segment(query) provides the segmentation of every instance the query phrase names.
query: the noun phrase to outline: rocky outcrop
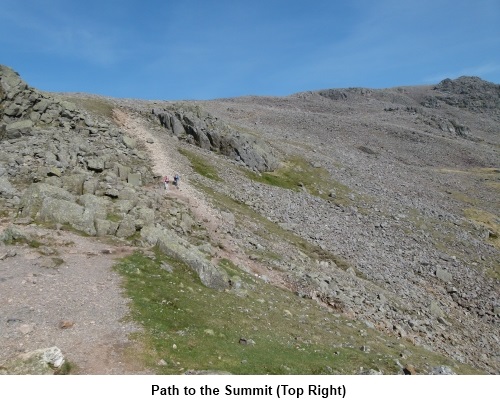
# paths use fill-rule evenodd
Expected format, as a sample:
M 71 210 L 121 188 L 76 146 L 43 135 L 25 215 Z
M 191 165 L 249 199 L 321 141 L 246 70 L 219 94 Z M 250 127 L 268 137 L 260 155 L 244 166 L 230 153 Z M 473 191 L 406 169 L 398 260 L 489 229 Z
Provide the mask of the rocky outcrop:
M 146 165 L 145 158 L 137 148 L 136 141 L 128 137 L 109 120 L 92 116 L 76 107 L 74 103 L 40 92 L 24 83 L 17 73 L 5 66 L 0 66 L 0 203 L 9 208 L 17 208 L 20 217 L 46 223 L 65 225 L 89 235 L 115 235 L 123 238 L 130 237 L 143 227 L 154 223 L 155 212 L 149 208 L 151 197 L 138 192 L 144 184 L 153 179 L 150 168 Z M 118 203 L 112 204 L 115 199 Z
M 202 112 L 199 108 L 184 108 L 180 107 L 172 110 L 154 108 L 151 113 L 159 120 L 161 125 L 170 131 L 174 135 L 187 142 L 195 144 L 202 148 L 220 153 L 243 163 L 250 168 L 260 171 L 271 171 L 277 168 L 279 163 L 270 147 L 263 141 L 254 135 L 244 131 L 235 129 L 207 113 Z
M 449 105 L 478 112 L 484 110 L 494 111 L 500 109 L 500 85 L 485 81 L 477 77 L 463 76 L 454 80 L 446 79 L 440 82 L 435 88 L 440 94 L 437 97 L 437 99 Z
M 207 287 L 219 290 L 224 290 L 229 288 L 229 279 L 225 271 L 215 266 L 202 255 L 200 251 L 189 245 L 186 246 L 186 242 L 174 233 L 161 227 L 151 227 L 146 227 L 141 230 L 141 237 L 148 243 L 152 245 L 157 245 L 165 254 L 182 261 L 188 265 L 191 269 L 197 273 L 202 283 Z

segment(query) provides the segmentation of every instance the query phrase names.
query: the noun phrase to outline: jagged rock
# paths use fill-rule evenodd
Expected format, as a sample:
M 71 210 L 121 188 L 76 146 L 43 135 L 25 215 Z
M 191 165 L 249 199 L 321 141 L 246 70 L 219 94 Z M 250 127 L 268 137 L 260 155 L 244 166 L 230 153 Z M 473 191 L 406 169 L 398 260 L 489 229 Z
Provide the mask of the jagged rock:
M 124 214 L 128 214 L 136 205 L 136 201 L 134 200 L 127 200 L 119 198 L 113 206 L 113 211 L 119 213 Z
M 11 226 L 6 229 L 0 234 L 0 241 L 5 243 L 8 244 L 12 244 L 13 242 L 25 240 L 25 241 L 30 239 L 29 235 L 22 231 L 20 228 Z
M 117 172 L 117 174 L 121 180 L 127 180 L 129 175 L 131 171 L 131 168 L 117 163 L 115 166 L 115 168 Z
M 99 183 L 98 179 L 90 178 L 92 179 L 85 180 L 83 184 L 83 188 L 82 193 L 85 194 L 95 194 L 96 190 L 97 190 Z
M 429 308 L 430 314 L 436 317 L 444 317 L 445 315 L 439 304 L 435 301 L 431 301 Z
M 6 125 L 4 131 L 6 137 L 10 139 L 14 138 L 18 138 L 22 136 L 30 135 L 32 134 L 33 124 L 32 120 L 26 119 L 11 123 Z
M 109 188 L 104 191 L 104 195 L 108 196 L 114 199 L 119 197 L 119 191 L 115 188 Z
M 110 204 L 108 199 L 104 197 L 100 197 L 93 195 L 89 194 L 85 194 L 78 198 L 78 203 L 82 205 L 88 211 L 92 212 L 92 216 L 96 219 L 105 219 L 107 215 L 109 208 Z
M 130 214 L 135 218 L 135 222 L 136 228 L 142 229 L 143 227 L 148 226 L 154 225 L 155 215 L 154 210 L 149 208 L 143 207 L 135 207 L 130 210 Z
M 242 160 L 249 168 L 261 171 L 271 171 L 277 168 L 279 163 L 270 147 L 262 141 L 249 133 L 242 132 L 223 124 L 210 115 L 202 112 L 199 109 L 195 111 L 171 111 L 155 109 L 152 111 L 158 118 L 161 124 L 171 131 L 176 135 L 187 134 L 188 138 L 191 137 L 192 141 L 202 148 L 209 150 L 217 151 L 236 160 Z M 179 124 L 183 128 L 181 131 Z
M 23 81 L 17 72 L 6 66 L 0 64 L 0 71 L 1 81 L 0 83 L 1 87 L 6 94 L 11 93 L 14 95 L 21 91 L 25 90 L 27 88 L 27 84 Z
M 87 174 L 79 173 L 81 174 L 73 174 L 62 177 L 63 188 L 77 195 L 84 194 L 84 184 L 87 178 Z
M 48 176 L 52 176 L 61 177 L 62 175 L 62 173 L 60 169 L 56 167 L 52 167 L 48 169 L 47 174 Z

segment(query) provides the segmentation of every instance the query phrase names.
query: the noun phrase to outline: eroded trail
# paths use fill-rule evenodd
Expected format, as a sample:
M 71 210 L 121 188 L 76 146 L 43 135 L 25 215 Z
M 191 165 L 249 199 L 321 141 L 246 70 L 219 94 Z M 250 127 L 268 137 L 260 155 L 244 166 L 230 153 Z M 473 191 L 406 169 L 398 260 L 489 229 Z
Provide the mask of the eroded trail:
M 142 118 L 120 109 L 114 109 L 113 113 L 116 122 L 128 136 L 132 137 L 145 146 L 152 160 L 153 172 L 161 179 L 167 174 L 172 179 L 175 173 L 180 173 L 181 177 L 180 189 L 171 186 L 166 194 L 170 197 L 178 199 L 186 204 L 196 220 L 202 222 L 209 235 L 212 244 L 215 248 L 214 261 L 224 258 L 229 259 L 235 264 L 255 275 L 264 276 L 272 283 L 283 287 L 284 283 L 279 275 L 257 262 L 250 260 L 238 242 L 229 233 L 222 231 L 235 226 L 230 219 L 207 202 L 203 194 L 186 181 L 186 174 L 192 171 L 188 163 L 178 150 L 178 139 L 171 137 L 166 137 L 165 133 L 159 134 L 148 128 L 147 122 Z M 159 192 L 165 193 L 160 182 L 158 188 Z

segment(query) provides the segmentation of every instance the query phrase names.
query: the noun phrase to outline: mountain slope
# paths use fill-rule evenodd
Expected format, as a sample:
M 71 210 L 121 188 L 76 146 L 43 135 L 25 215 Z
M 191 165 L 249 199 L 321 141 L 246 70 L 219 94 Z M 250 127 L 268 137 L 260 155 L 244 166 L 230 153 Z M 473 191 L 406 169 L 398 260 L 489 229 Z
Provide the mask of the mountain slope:
M 419 355 L 411 357 L 420 372 L 430 372 L 433 365 L 427 363 L 421 349 L 430 349 L 448 357 L 456 370 L 461 362 L 493 374 L 499 372 L 498 335 L 500 304 L 500 261 L 498 240 L 499 128 L 500 86 L 474 78 L 447 79 L 436 86 L 385 89 L 339 89 L 302 93 L 283 98 L 254 97 L 183 103 L 111 99 L 77 94 L 45 95 L 25 85 L 14 73 L 2 67 L 0 199 L 6 224 L 16 221 L 65 225 L 87 234 L 115 239 L 115 243 L 136 245 L 145 249 L 156 244 L 174 267 L 183 263 L 198 275 L 203 285 L 227 291 L 219 297 L 241 296 L 243 300 L 271 300 L 267 288 L 246 279 L 245 273 L 295 293 L 298 308 L 304 298 L 316 301 L 317 328 L 331 329 L 331 319 L 321 326 L 322 313 L 340 315 L 343 322 L 363 325 L 383 344 L 372 352 L 398 339 Z M 370 354 L 357 356 L 352 365 L 334 372 L 354 372 L 361 365 L 391 373 L 398 371 L 383 360 L 378 366 Z M 181 188 L 166 194 L 161 190 L 160 178 L 181 172 Z M 340 338 L 322 336 L 321 343 L 334 348 L 352 345 L 339 329 Z M 273 172 L 261 173 L 256 170 L 276 162 L 281 162 Z M 286 323 L 276 325 L 277 333 L 286 333 Z M 166 332 L 162 340 L 174 339 L 174 331 Z M 226 362 L 214 368 L 231 367 Z

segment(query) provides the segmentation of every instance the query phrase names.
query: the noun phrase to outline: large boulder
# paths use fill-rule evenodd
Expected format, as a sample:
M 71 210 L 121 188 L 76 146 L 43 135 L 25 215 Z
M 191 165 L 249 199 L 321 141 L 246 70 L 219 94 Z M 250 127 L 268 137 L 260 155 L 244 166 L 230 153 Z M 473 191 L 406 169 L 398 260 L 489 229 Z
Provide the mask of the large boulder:
M 191 246 L 185 247 L 186 242 L 174 233 L 166 229 L 160 227 L 148 226 L 141 229 L 141 236 L 147 243 L 158 246 L 160 250 L 166 254 L 187 264 L 191 269 L 197 273 L 202 283 L 207 287 L 222 291 L 229 288 L 229 279 L 225 271 L 215 266 L 209 261 L 196 249 Z
M 0 197 L 2 197 L 8 199 L 13 198 L 17 193 L 17 191 L 14 187 L 10 182 L 7 176 L 1 176 L 0 174 Z
M 74 202 L 47 197 L 43 201 L 38 217 L 42 221 L 69 225 L 73 228 L 92 236 L 96 234 L 95 226 L 94 224 L 95 214 L 94 209 L 86 209 Z
M 6 125 L 2 131 L 7 138 L 11 139 L 20 137 L 26 135 L 32 135 L 33 122 L 28 119 L 24 120 L 16 121 Z
M 83 206 L 76 202 L 76 197 L 64 189 L 51 185 L 43 183 L 37 183 L 30 186 L 21 198 L 20 207 L 20 215 L 23 217 L 29 217 L 33 219 L 38 219 L 42 221 L 61 224 L 68 224 L 73 228 L 89 235 L 95 235 L 96 231 L 94 221 L 96 217 L 103 218 L 105 215 L 106 204 L 102 200 L 95 196 L 91 195 L 80 197 L 80 202 Z
M 75 197 L 71 193 L 64 189 L 43 183 L 34 183 L 25 192 L 21 199 L 20 208 L 21 216 L 34 218 L 39 212 L 45 199 L 50 197 L 50 198 L 67 201 L 74 201 Z

